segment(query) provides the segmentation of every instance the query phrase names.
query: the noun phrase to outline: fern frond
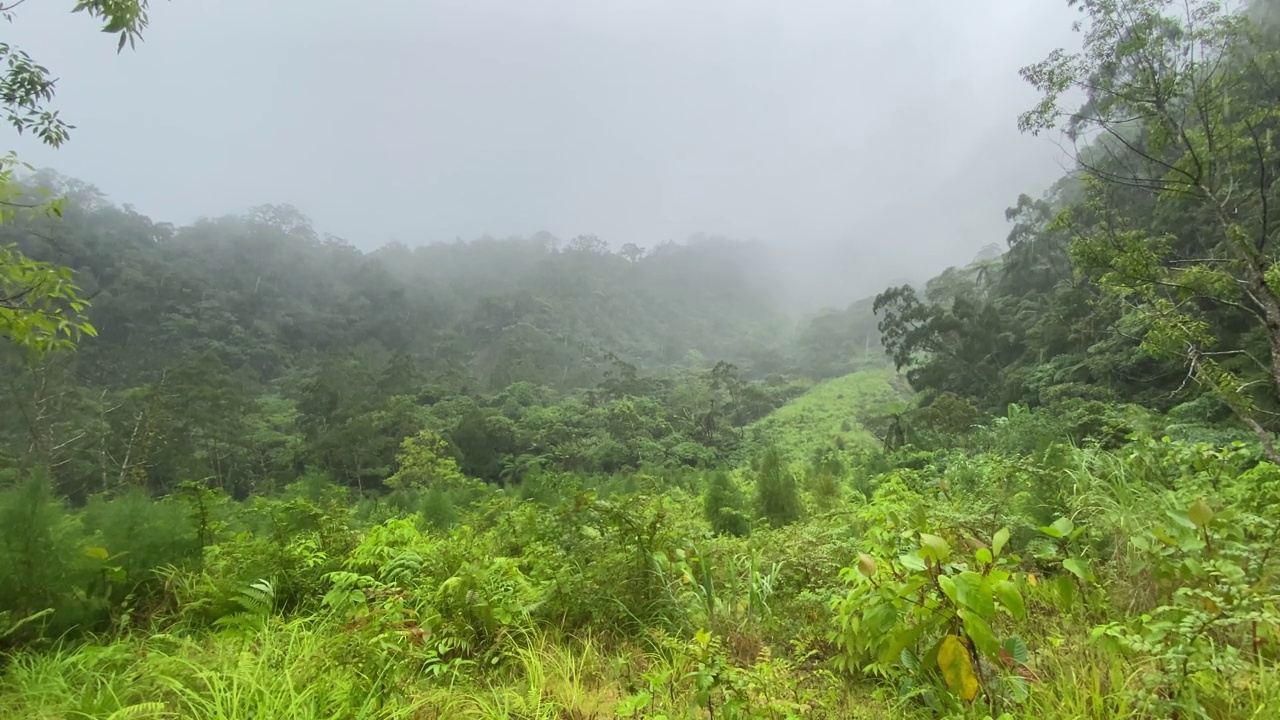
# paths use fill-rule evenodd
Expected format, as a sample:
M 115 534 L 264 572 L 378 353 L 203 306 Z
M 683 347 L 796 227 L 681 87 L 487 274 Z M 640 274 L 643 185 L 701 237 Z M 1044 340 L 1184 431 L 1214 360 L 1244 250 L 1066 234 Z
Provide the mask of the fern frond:
M 274 604 L 275 596 L 274 587 L 270 581 L 265 579 L 260 579 L 240 591 L 235 600 L 247 613 L 255 615 L 269 615 Z
M 117 710 L 107 717 L 107 720 L 137 720 L 141 718 L 153 718 L 160 715 L 165 712 L 166 708 L 165 703 L 156 701 L 158 702 L 152 702 L 140 703 L 121 708 Z

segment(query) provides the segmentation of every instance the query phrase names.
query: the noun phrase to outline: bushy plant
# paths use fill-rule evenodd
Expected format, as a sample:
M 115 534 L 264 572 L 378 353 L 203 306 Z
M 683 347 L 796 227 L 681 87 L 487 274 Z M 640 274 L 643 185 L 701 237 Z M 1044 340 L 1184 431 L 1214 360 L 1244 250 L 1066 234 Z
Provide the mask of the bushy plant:
M 981 691 L 996 706 L 1024 701 L 1030 691 L 1020 670 L 1028 661 L 1027 645 L 1016 632 L 996 630 L 1023 620 L 1027 611 L 1022 589 L 1026 581 L 1016 570 L 1017 558 L 1004 553 L 1011 533 L 1006 527 L 996 532 L 989 544 L 962 537 L 968 546 L 978 546 L 970 555 L 955 553 L 951 542 L 939 535 L 920 531 L 917 541 L 903 548 L 899 528 L 878 535 L 877 554 L 861 554 L 855 567 L 841 570 L 842 577 L 854 587 L 833 605 L 836 629 L 831 637 L 842 649 L 835 662 L 843 670 L 882 677 L 899 685 L 901 695 L 918 697 L 941 711 L 975 700 Z
M 62 502 L 53 495 L 47 479 L 34 473 L 17 487 L 0 491 L 0 613 L 5 614 L 0 624 L 10 624 L 38 615 L 39 622 L 27 622 L 9 633 L 8 641 L 38 636 L 42 630 L 55 636 L 78 626 L 92 628 L 105 620 L 108 607 L 106 582 L 110 555 L 90 548 L 78 518 L 68 514 Z
M 703 503 L 703 514 L 715 533 L 731 535 L 738 537 L 746 536 L 750 531 L 750 522 L 744 512 L 746 504 L 745 497 L 730 475 L 723 471 L 716 471 L 709 475 Z
M 800 516 L 800 501 L 797 483 L 794 476 L 786 465 L 776 446 L 770 446 L 765 449 L 760 461 L 759 469 L 756 475 L 756 498 L 758 513 L 775 528 L 797 521 Z
M 201 552 L 200 537 L 188 508 L 173 499 L 154 500 L 139 489 L 133 489 L 115 498 L 96 497 L 91 499 L 80 514 L 84 529 L 89 535 L 89 551 L 116 558 L 110 565 L 117 569 L 109 592 L 111 601 L 122 601 L 125 595 L 142 591 L 154 591 L 159 582 L 154 570 L 168 566 L 182 566 L 199 557 Z
M 1157 594 L 1155 606 L 1139 615 L 1097 626 L 1091 637 L 1131 657 L 1152 658 L 1153 662 L 1136 689 L 1138 704 L 1154 714 L 1166 715 L 1197 714 L 1234 692 L 1233 682 L 1251 675 L 1258 662 L 1274 662 L 1280 655 L 1276 650 L 1280 634 L 1280 590 L 1275 579 L 1280 570 L 1280 559 L 1274 554 L 1277 523 L 1230 508 L 1217 511 L 1201 498 L 1185 508 L 1167 513 L 1165 522 L 1129 539 L 1135 554 L 1132 571 L 1152 578 Z

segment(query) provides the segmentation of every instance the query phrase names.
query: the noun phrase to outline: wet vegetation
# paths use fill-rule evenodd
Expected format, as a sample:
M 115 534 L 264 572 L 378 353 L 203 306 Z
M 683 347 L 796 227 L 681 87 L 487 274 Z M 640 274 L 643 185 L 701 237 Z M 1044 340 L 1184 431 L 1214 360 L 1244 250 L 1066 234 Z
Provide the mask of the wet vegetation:
M 551 234 L 362 251 L 285 205 L 175 227 L 110 202 L 91 185 L 7 161 L 0 180 L 0 699 L 3 718 L 1168 718 L 1266 718 L 1280 715 L 1280 455 L 1274 442 L 1280 426 L 1280 151 L 1280 4 L 1258 0 L 1238 8 L 1201 0 L 1072 0 L 1081 13 L 1079 53 L 1058 52 L 1021 72 L 1043 99 L 1019 119 L 1026 133 L 1062 133 L 1076 163 L 1046 194 L 1015 199 L 1007 243 L 919 284 L 891 287 L 846 306 L 796 317 L 763 245 L 710 236 L 647 248 Z M 14 126 L 59 146 L 73 129 L 47 113 L 53 84 L 35 62 L 7 44 L 2 99 Z M 124 46 L 146 26 L 145 3 L 81 2 Z

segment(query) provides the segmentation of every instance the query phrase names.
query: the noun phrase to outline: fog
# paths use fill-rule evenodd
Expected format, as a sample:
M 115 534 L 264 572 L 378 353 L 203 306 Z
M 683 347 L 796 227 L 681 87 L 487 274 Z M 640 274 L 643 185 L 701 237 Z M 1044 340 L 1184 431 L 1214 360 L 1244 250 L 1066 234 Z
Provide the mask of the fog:
M 924 277 L 1005 238 L 1004 210 L 1022 192 L 1037 193 L 1062 173 L 1063 155 L 1053 142 L 1019 135 L 1015 116 L 1036 100 L 1016 69 L 1071 41 L 1074 13 L 1061 0 L 774 1 L 398 0 L 359 3 L 324 0 L 177 0 L 153 4 L 145 44 L 115 57 L 113 40 L 59 2 L 21 6 L 11 37 L 59 77 L 57 107 L 76 128 L 68 145 L 52 152 L 26 137 L 14 144 L 23 159 L 96 184 L 112 198 L 158 219 L 182 222 L 271 202 L 295 204 L 325 230 L 363 247 L 548 231 L 562 238 L 591 233 L 611 243 L 647 246 L 699 232 L 766 241 L 797 259 L 809 300 L 837 302 L 869 293 L 898 277 Z

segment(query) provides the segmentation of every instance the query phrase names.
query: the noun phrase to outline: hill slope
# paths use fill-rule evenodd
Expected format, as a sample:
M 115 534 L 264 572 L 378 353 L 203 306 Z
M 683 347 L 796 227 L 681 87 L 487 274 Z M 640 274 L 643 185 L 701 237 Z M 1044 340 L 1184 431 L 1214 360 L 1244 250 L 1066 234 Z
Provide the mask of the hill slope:
M 845 447 L 870 447 L 879 442 L 865 426 L 869 419 L 887 407 L 903 402 L 910 395 L 905 380 L 888 368 L 861 371 L 822 382 L 749 427 L 748 432 L 757 443 L 772 443 L 783 449 L 794 459 L 809 458 L 820 448 L 834 444 Z

